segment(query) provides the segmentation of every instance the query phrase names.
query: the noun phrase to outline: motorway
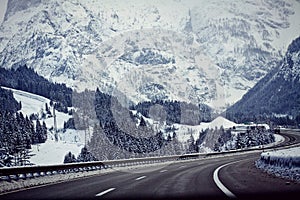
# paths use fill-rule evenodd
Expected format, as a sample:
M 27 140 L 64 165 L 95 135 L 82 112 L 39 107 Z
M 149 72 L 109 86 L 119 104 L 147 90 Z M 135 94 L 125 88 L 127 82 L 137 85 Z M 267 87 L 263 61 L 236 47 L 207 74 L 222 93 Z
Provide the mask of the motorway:
M 148 166 L 125 170 L 116 170 L 112 173 L 102 174 L 100 170 L 98 175 L 70 181 L 16 191 L 0 195 L 0 200 L 11 199 L 101 199 L 105 198 L 110 199 L 225 199 L 237 197 L 239 199 L 298 199 L 300 195 L 300 183 L 286 180 L 265 173 L 255 167 L 254 162 L 260 157 L 260 152 L 256 151 L 223 156 L 215 156 L 182 162 L 175 162 L 156 167 Z M 295 135 L 285 134 L 286 140 L 284 145 L 290 144 L 299 143 L 300 139 L 300 133 Z M 215 170 L 218 169 L 218 174 Z

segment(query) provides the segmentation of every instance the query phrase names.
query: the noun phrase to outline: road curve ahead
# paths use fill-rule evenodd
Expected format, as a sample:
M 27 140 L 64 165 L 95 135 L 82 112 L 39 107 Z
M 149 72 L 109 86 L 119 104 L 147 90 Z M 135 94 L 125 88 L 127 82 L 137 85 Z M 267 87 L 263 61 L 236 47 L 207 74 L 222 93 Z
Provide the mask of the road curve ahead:
M 259 157 L 260 153 L 256 152 L 249 152 L 231 155 L 221 156 L 214 156 L 191 161 L 181 162 L 175 162 L 162 168 L 153 169 L 150 165 L 139 169 L 124 171 L 117 171 L 107 174 L 101 174 L 86 178 L 71 181 L 18 191 L 0 195 L 0 200 L 13 199 L 114 199 L 227 199 L 235 197 L 239 199 L 298 199 L 300 195 L 300 184 L 285 180 L 265 173 L 255 167 L 254 163 Z M 223 188 L 219 185 L 213 175 L 217 176 Z M 233 194 L 229 195 L 228 191 Z

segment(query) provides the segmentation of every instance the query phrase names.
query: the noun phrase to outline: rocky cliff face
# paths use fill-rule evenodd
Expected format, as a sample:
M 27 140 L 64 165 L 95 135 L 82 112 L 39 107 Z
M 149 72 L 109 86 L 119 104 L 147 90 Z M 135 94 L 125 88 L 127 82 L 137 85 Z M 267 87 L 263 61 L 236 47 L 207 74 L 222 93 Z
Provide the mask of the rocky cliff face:
M 132 101 L 139 101 L 153 99 L 174 99 L 199 103 L 205 103 L 215 108 L 222 108 L 237 101 L 242 95 L 275 66 L 274 62 L 280 58 L 283 43 L 277 42 L 294 35 L 294 18 L 299 16 L 299 3 L 295 1 L 285 1 L 281 0 L 271 1 L 266 0 L 258 1 L 170 1 L 101 1 L 53 0 L 17 1 L 13 0 L 8 2 L 8 6 L 4 21 L 0 29 L 0 66 L 7 68 L 14 68 L 24 64 L 34 69 L 41 75 L 55 82 L 63 82 L 72 87 L 79 90 L 100 88 L 104 92 L 116 93 L 120 91 L 127 95 Z M 285 30 L 290 30 L 290 36 L 279 34 Z

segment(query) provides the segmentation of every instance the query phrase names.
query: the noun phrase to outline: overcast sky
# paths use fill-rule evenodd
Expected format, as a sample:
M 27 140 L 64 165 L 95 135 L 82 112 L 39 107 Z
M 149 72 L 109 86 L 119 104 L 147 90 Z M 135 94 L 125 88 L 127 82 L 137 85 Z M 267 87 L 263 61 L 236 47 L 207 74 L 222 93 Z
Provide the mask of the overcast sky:
M 5 11 L 6 10 L 7 0 L 0 0 L 0 25 L 2 22 L 4 17 Z

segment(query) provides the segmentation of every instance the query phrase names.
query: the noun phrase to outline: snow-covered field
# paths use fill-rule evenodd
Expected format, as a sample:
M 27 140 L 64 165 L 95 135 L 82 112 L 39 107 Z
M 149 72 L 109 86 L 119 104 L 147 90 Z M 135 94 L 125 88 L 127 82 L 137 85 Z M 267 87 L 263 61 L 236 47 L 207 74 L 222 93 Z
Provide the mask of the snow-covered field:
M 256 166 L 260 169 L 261 169 L 269 173 L 274 174 L 278 176 L 286 178 L 300 182 L 300 147 L 296 147 L 292 148 L 274 151 L 264 152 L 261 154 L 261 158 L 256 162 Z
M 50 131 L 48 131 L 48 138 L 45 143 L 36 145 L 32 145 L 32 154 L 35 154 L 30 158 L 30 162 L 37 165 L 62 164 L 64 160 L 64 156 L 70 151 L 77 156 L 84 145 L 85 132 L 81 131 L 71 130 L 69 129 L 64 132 L 61 131 L 58 133 L 59 137 L 59 141 L 55 142 L 54 134 Z M 22 109 L 19 111 L 28 116 L 32 114 L 36 114 L 38 113 L 41 117 L 41 111 L 44 110 L 45 112 L 45 104 L 47 103 L 52 113 L 53 107 L 50 106 L 50 100 L 44 97 L 27 92 L 19 90 L 8 88 L 3 87 L 4 89 L 8 89 L 12 91 L 15 99 L 22 104 Z M 57 125 L 57 129 L 59 130 L 63 128 L 64 122 L 68 120 L 71 116 L 67 114 L 60 112 L 56 111 Z M 53 116 L 41 121 L 45 121 L 48 129 L 54 126 L 54 120 Z
M 44 97 L 27 92 L 10 88 L 2 87 L 2 88 L 10 90 L 13 92 L 13 95 L 16 100 L 22 104 L 21 112 L 29 117 L 31 114 L 36 113 L 40 113 L 42 109 L 45 109 L 45 105 L 47 102 L 48 106 L 50 104 L 50 100 Z
M 21 112 L 29 117 L 32 114 L 37 114 L 41 115 L 41 112 L 45 111 L 45 104 L 48 104 L 49 108 L 52 113 L 53 107 L 50 106 L 50 100 L 44 97 L 27 92 L 10 88 L 3 87 L 1 88 L 7 89 L 12 91 L 15 99 L 22 104 L 22 107 L 20 111 Z M 57 127 L 58 129 L 62 129 L 64 124 L 64 121 L 67 121 L 71 116 L 65 113 L 60 112 L 56 111 L 57 123 Z M 53 117 L 51 117 L 44 120 L 48 128 L 50 128 L 54 126 L 54 121 Z
M 64 160 L 64 156 L 70 151 L 77 156 L 80 152 L 80 151 L 83 146 L 82 144 L 77 143 L 68 143 L 64 141 L 58 141 L 50 140 L 48 139 L 45 143 L 36 145 L 32 145 L 32 154 L 36 154 L 30 158 L 30 162 L 34 164 L 41 165 L 62 164 L 63 164 Z

